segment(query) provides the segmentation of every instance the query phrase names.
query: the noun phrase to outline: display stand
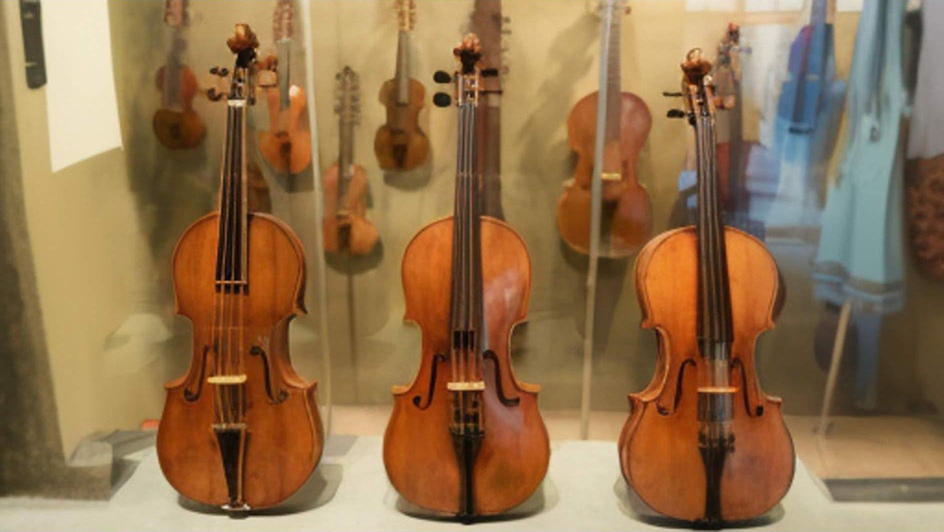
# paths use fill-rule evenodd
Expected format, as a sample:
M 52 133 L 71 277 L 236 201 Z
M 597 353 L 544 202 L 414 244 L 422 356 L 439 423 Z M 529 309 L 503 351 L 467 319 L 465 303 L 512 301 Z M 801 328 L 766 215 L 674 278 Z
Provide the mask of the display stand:
M 848 300 L 842 305 L 834 342 L 828 376 L 818 424 L 812 430 L 822 438 L 829 432 L 829 413 L 838 379 L 839 372 L 843 356 L 853 302 Z

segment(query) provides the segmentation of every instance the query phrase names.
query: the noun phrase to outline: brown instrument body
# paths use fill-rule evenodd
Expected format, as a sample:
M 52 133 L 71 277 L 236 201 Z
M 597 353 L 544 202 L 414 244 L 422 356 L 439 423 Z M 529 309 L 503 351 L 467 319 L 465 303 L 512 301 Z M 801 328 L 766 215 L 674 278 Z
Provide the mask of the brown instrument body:
M 449 428 L 453 410 L 447 384 L 451 371 L 449 359 L 436 357 L 450 352 L 450 317 L 453 217 L 430 223 L 416 235 L 405 251 L 402 268 L 402 277 L 406 301 L 406 319 L 416 322 L 422 330 L 422 357 L 419 370 L 412 384 L 394 387 L 394 409 L 384 437 L 384 461 L 389 478 L 402 497 L 417 505 L 442 515 L 455 515 L 459 512 L 460 472 Z M 511 331 L 515 325 L 526 319 L 530 287 L 531 267 L 526 247 L 516 232 L 504 223 L 485 216 L 481 220 L 481 241 L 483 250 L 482 273 L 484 296 L 484 318 L 488 335 L 488 344 L 496 358 L 487 358 L 484 367 L 485 384 L 483 414 L 485 435 L 474 464 L 473 477 L 476 515 L 499 514 L 525 501 L 540 485 L 546 473 L 550 455 L 548 434 L 537 408 L 538 386 L 520 382 L 514 376 L 509 357 Z M 508 406 L 501 401 L 499 393 L 520 399 L 518 405 Z M 419 408 L 428 398 L 431 402 L 425 410 Z
M 305 120 L 307 107 L 305 91 L 299 87 L 293 86 L 290 92 L 290 106 L 286 109 L 281 109 L 278 88 L 270 88 L 265 90 L 269 113 L 269 130 L 258 132 L 259 149 L 265 159 L 277 172 L 294 174 L 303 171 L 311 162 L 311 135 Z
M 303 248 L 297 236 L 280 221 L 266 214 L 249 214 L 248 239 L 249 264 L 248 275 L 249 291 L 243 295 L 244 329 L 237 344 L 246 377 L 244 418 L 248 431 L 245 455 L 243 461 L 245 502 L 253 509 L 269 507 L 285 500 L 303 485 L 319 462 L 323 446 L 323 430 L 316 403 L 316 383 L 308 383 L 293 370 L 289 357 L 288 334 L 289 321 L 297 314 L 305 312 L 303 301 L 305 274 Z M 182 236 L 174 252 L 173 265 L 177 312 L 192 321 L 194 333 L 192 364 L 187 374 L 166 384 L 167 398 L 157 437 L 157 452 L 164 475 L 176 490 L 188 498 L 207 505 L 221 506 L 229 501 L 220 449 L 212 425 L 217 422 L 214 404 L 214 385 L 205 381 L 214 363 L 213 337 L 214 315 L 218 294 L 214 285 L 219 229 L 219 211 L 197 220 Z M 186 398 L 187 391 L 198 392 L 195 401 Z M 261 347 L 262 353 L 252 353 L 254 346 Z
M 178 74 L 178 78 L 180 82 L 179 97 L 181 108 L 177 109 L 163 107 L 155 112 L 152 121 L 152 127 L 159 141 L 165 146 L 172 149 L 186 149 L 195 147 L 201 143 L 206 133 L 206 127 L 199 115 L 194 111 L 192 103 L 198 89 L 198 83 L 195 75 L 192 70 L 184 66 L 180 66 Z M 165 67 L 161 67 L 157 72 L 156 83 L 159 89 L 164 90 L 165 84 Z
M 602 255 L 629 255 L 647 241 L 652 231 L 651 201 L 645 188 L 640 185 L 636 175 L 636 165 L 652 125 L 651 113 L 642 99 L 630 92 L 622 92 L 618 119 L 619 141 L 605 144 L 603 172 L 620 173 L 619 181 L 604 181 L 602 185 L 603 217 L 602 225 L 609 239 L 611 252 L 603 250 Z M 578 155 L 573 179 L 560 198 L 557 207 L 557 224 L 562 237 L 573 249 L 585 254 L 589 253 L 590 233 L 591 185 L 595 155 L 598 91 L 581 99 L 573 108 L 568 119 L 568 131 L 569 147 Z
M 324 201 L 325 214 L 323 218 L 323 240 L 324 250 L 329 253 L 336 253 L 346 250 L 353 255 L 367 255 L 379 241 L 379 232 L 371 221 L 366 218 L 366 206 L 365 199 L 368 189 L 366 170 L 358 164 L 353 164 L 353 174 L 348 183 L 344 200 L 339 198 L 339 182 L 340 178 L 339 166 L 335 164 L 325 172 L 323 179 Z M 339 205 L 342 200 L 345 205 Z
M 647 505 L 663 515 L 692 522 L 703 518 L 706 505 L 706 473 L 699 447 L 698 395 L 699 374 L 705 370 L 697 339 L 698 243 L 694 227 L 687 227 L 661 234 L 641 251 L 636 264 L 637 295 L 643 312 L 642 328 L 655 329 L 660 343 L 656 373 L 649 385 L 641 392 L 629 395 L 631 411 L 618 440 L 623 476 Z M 737 229 L 725 227 L 725 238 L 734 340 L 731 347 L 730 386 L 737 388 L 733 401 L 734 450 L 726 458 L 720 484 L 721 515 L 725 523 L 762 516 L 782 499 L 792 482 L 795 463 L 792 441 L 782 418 L 780 399 L 765 395 L 759 384 L 754 363 L 754 345 L 759 334 L 773 327 L 778 305 L 779 283 L 777 266 L 766 248 L 753 237 Z
M 411 170 L 425 163 L 428 157 L 430 146 L 428 138 L 418 125 L 418 117 L 425 101 L 425 87 L 415 79 L 409 79 L 408 104 L 401 104 L 398 100 L 398 81 L 394 78 L 385 82 L 381 89 L 379 99 L 386 108 L 386 123 L 379 128 L 375 136 L 374 145 L 375 154 L 381 167 L 386 170 Z

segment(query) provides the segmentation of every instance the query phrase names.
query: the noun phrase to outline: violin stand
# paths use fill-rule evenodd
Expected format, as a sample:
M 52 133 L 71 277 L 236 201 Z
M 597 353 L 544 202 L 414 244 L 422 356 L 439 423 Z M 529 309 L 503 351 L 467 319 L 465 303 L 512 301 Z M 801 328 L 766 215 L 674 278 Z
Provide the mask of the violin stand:
M 823 402 L 818 424 L 813 427 L 813 432 L 823 436 L 827 434 L 830 428 L 829 413 L 837 383 L 839 371 L 845 346 L 852 307 L 852 302 L 847 300 L 842 305 L 834 342 Z

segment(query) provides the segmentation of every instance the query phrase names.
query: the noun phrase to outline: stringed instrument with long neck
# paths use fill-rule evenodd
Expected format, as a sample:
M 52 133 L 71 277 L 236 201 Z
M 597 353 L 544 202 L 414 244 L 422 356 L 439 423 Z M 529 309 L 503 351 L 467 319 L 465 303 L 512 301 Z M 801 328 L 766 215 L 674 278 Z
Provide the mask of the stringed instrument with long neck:
M 161 107 L 153 114 L 152 127 L 156 136 L 161 144 L 172 149 L 186 149 L 195 147 L 202 143 L 206 133 L 205 124 L 193 108 L 193 100 L 198 91 L 198 82 L 194 72 L 182 62 L 182 55 L 187 46 L 183 31 L 189 22 L 188 8 L 189 0 L 167 0 L 164 15 L 164 22 L 171 31 L 171 43 L 165 63 L 158 71 L 155 80 L 157 87 L 162 93 Z
M 338 102 L 335 110 L 338 116 L 340 137 L 338 162 L 325 172 L 323 180 L 324 199 L 323 242 L 325 252 L 332 254 L 347 253 L 354 256 L 361 256 L 370 253 L 378 244 L 379 234 L 372 222 L 366 218 L 366 197 L 368 193 L 368 184 L 366 170 L 354 161 L 354 127 L 358 121 L 360 109 L 359 76 L 348 65 L 336 77 L 338 92 Z
M 277 73 L 277 85 L 266 87 L 264 91 L 268 108 L 269 130 L 258 132 L 259 149 L 264 158 L 277 172 L 295 174 L 305 170 L 311 163 L 311 137 L 307 120 L 307 101 L 304 89 L 291 83 L 291 51 L 293 44 L 295 5 L 294 0 L 278 0 L 273 17 L 273 31 L 278 55 L 266 57 L 264 67 Z
M 380 91 L 379 100 L 386 108 L 386 123 L 378 129 L 375 136 L 374 147 L 375 153 L 382 170 L 412 170 L 424 164 L 428 159 L 430 147 L 429 141 L 425 133 L 420 129 L 418 121 L 420 112 L 424 106 L 425 88 L 420 82 L 410 77 L 410 41 L 415 23 L 415 0 L 396 0 L 396 6 L 398 17 L 398 41 L 395 77 L 385 82 Z
M 455 76 L 455 102 L 458 108 L 458 144 L 454 215 L 428 224 L 412 239 L 404 254 L 402 269 L 407 319 L 417 322 L 422 332 L 422 355 L 419 371 L 411 385 L 394 387 L 394 409 L 384 436 L 384 463 L 391 483 L 406 501 L 440 515 L 457 516 L 467 523 L 481 516 L 500 514 L 527 500 L 540 486 L 549 464 L 549 437 L 537 407 L 538 387 L 517 380 L 510 364 L 510 336 L 515 325 L 526 319 L 531 277 L 530 257 L 521 238 L 509 225 L 482 214 L 482 175 L 477 166 L 476 107 L 481 104 L 480 42 L 472 33 L 453 51 L 461 66 Z
M 166 401 L 157 436 L 157 452 L 160 466 L 169 483 L 187 499 L 237 512 L 270 507 L 286 500 L 304 484 L 321 459 L 324 435 L 316 401 L 316 384 L 307 382 L 293 370 L 289 357 L 288 324 L 296 314 L 304 313 L 305 258 L 298 236 L 281 220 L 248 209 L 246 132 L 249 107 L 253 104 L 258 40 L 247 25 L 237 23 L 234 36 L 226 42 L 236 57 L 226 101 L 227 114 L 218 209 L 194 222 L 179 239 L 172 260 L 177 312 L 191 320 L 194 334 L 191 364 L 186 374 L 166 384 Z M 213 89 L 209 95 L 212 101 L 225 97 Z M 215 68 L 215 72 L 224 77 L 229 70 Z
M 507 72 L 504 56 L 506 51 L 502 43 L 503 36 L 511 32 L 506 27 L 509 22 L 508 17 L 502 15 L 502 0 L 475 0 L 471 21 L 471 31 L 479 37 L 482 48 L 482 87 L 480 93 L 482 104 L 477 107 L 478 166 L 483 176 L 484 214 L 500 220 L 504 219 L 501 194 L 501 102 L 503 90 L 503 77 Z
M 589 254 L 592 204 L 591 191 L 592 179 L 602 179 L 602 199 L 600 256 L 612 258 L 626 257 L 637 251 L 649 238 L 652 224 L 651 203 L 648 193 L 638 180 L 636 166 L 652 125 L 652 119 L 648 107 L 639 96 L 621 89 L 620 51 L 622 18 L 625 2 L 621 0 L 604 0 L 601 35 L 601 59 L 601 80 L 605 77 L 606 93 L 605 105 L 600 105 L 599 91 L 587 95 L 574 106 L 568 118 L 568 136 L 570 148 L 578 155 L 573 180 L 566 185 L 557 205 L 557 225 L 564 242 L 578 253 Z M 597 142 L 603 142 L 602 159 L 597 161 Z M 597 138 L 598 125 L 604 123 L 602 139 Z
M 690 51 L 682 65 L 685 109 L 669 116 L 686 116 L 696 132 L 696 165 L 698 177 L 698 218 L 695 225 L 669 231 L 650 241 L 638 255 L 635 275 L 638 298 L 643 315 L 642 327 L 655 330 L 660 341 L 656 373 L 645 390 L 629 395 L 631 411 L 617 442 L 624 479 L 648 507 L 665 516 L 712 528 L 758 517 L 772 509 L 784 497 L 793 479 L 795 460 L 793 444 L 782 417 L 780 399 L 768 396 L 761 389 L 755 366 L 755 342 L 759 334 L 771 328 L 780 306 L 779 273 L 773 257 L 760 241 L 742 231 L 724 225 L 716 155 L 716 108 L 721 102 L 714 93 L 709 64 L 698 49 Z

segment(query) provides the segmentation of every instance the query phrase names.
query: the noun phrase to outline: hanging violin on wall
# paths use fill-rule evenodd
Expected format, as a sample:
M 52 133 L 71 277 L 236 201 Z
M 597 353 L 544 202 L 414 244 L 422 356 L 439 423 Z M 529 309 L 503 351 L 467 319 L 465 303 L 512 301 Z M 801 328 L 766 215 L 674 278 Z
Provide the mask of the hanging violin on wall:
M 304 312 L 305 265 L 302 244 L 293 231 L 277 218 L 248 210 L 245 137 L 248 108 L 254 101 L 257 38 L 246 24 L 237 24 L 235 35 L 226 42 L 236 57 L 227 98 L 227 116 L 219 208 L 193 223 L 179 240 L 172 259 L 177 312 L 192 320 L 194 335 L 190 371 L 165 385 L 167 397 L 157 436 L 157 452 L 161 467 L 169 483 L 186 498 L 234 512 L 269 507 L 284 501 L 304 484 L 319 462 L 323 446 L 323 431 L 316 402 L 316 384 L 304 381 L 292 368 L 288 350 L 288 324 L 295 315 Z M 230 75 L 228 69 L 213 69 L 220 76 Z M 220 99 L 223 95 L 211 90 L 210 99 Z
M 419 128 L 418 117 L 424 105 L 425 95 L 425 88 L 420 82 L 410 77 L 409 59 L 410 55 L 410 40 L 415 23 L 415 0 L 396 0 L 399 29 L 395 77 L 385 82 L 381 88 L 379 99 L 386 108 L 386 123 L 377 130 L 373 147 L 381 168 L 385 170 L 411 170 L 425 163 L 428 158 L 430 146 L 426 134 Z
M 603 39 L 602 51 L 607 60 L 600 67 L 605 70 L 606 86 L 606 102 L 604 110 L 599 108 L 599 91 L 587 95 L 574 106 L 568 118 L 569 147 L 578 155 L 573 180 L 568 183 L 558 202 L 557 211 L 557 225 L 564 242 L 578 253 L 589 254 L 591 219 L 591 188 L 595 164 L 601 164 L 602 200 L 600 256 L 612 258 L 624 257 L 636 252 L 648 239 L 651 233 L 651 203 L 647 190 L 639 184 L 636 172 L 639 154 L 647 139 L 652 123 L 651 115 L 644 101 L 638 95 L 622 91 L 620 67 L 621 13 L 626 2 L 619 0 L 605 0 L 601 35 L 609 35 L 609 39 Z M 596 142 L 604 142 L 602 161 L 596 161 Z M 601 122 L 605 123 L 603 139 L 597 139 L 597 125 Z
M 394 409 L 384 436 L 384 461 L 389 480 L 404 499 L 429 511 L 470 521 L 479 516 L 501 514 L 526 500 L 538 489 L 546 473 L 549 459 L 548 435 L 537 406 L 538 387 L 516 380 L 509 358 L 510 336 L 514 326 L 526 318 L 531 276 L 530 258 L 521 237 L 506 223 L 482 215 L 481 172 L 477 167 L 476 106 L 480 104 L 480 42 L 472 33 L 453 51 L 461 66 L 455 77 L 455 102 L 458 107 L 458 145 L 454 215 L 428 224 L 413 238 L 403 255 L 402 274 L 406 304 L 406 318 L 416 322 L 422 330 L 422 356 L 419 371 L 411 385 L 394 387 Z M 452 99 L 447 94 L 438 94 L 437 104 Z
M 205 124 L 193 108 L 193 100 L 198 90 L 198 82 L 193 71 L 183 64 L 181 56 L 186 48 L 183 32 L 189 21 L 188 8 L 189 0 L 167 0 L 164 15 L 164 22 L 172 31 L 171 43 L 165 63 L 158 71 L 155 79 L 157 87 L 162 91 L 162 106 L 153 114 L 152 125 L 155 135 L 164 146 L 173 149 L 184 149 L 196 147 L 203 141 L 206 133 Z
M 323 238 L 325 252 L 330 254 L 347 253 L 354 256 L 368 255 L 378 244 L 379 233 L 371 221 L 366 218 L 366 197 L 368 193 L 368 184 L 366 170 L 354 161 L 354 127 L 358 122 L 360 111 L 359 75 L 347 65 L 336 77 L 338 96 L 336 111 L 338 115 L 340 137 L 338 162 L 325 172 L 323 180 L 324 199 Z
M 778 266 L 762 243 L 746 233 L 723 225 L 717 166 L 715 120 L 717 103 L 710 75 L 710 65 L 695 48 L 683 63 L 686 112 L 673 111 L 672 116 L 687 116 L 696 133 L 698 188 L 698 218 L 695 225 L 662 233 L 643 248 L 636 263 L 637 294 L 643 313 L 642 327 L 655 329 L 660 340 L 656 375 L 642 392 L 630 395 L 631 412 L 618 441 L 623 476 L 642 501 L 659 514 L 709 527 L 755 518 L 769 511 L 786 494 L 793 478 L 795 459 L 792 441 L 782 418 L 780 399 L 767 396 L 760 387 L 754 360 L 755 339 L 772 326 L 778 307 Z
M 295 9 L 294 0 L 278 0 L 273 17 L 273 28 L 277 49 L 277 56 L 268 56 L 264 62 L 264 67 L 277 73 L 277 86 L 264 88 L 269 114 L 269 130 L 258 132 L 259 150 L 265 159 L 277 172 L 296 174 L 307 168 L 311 162 L 311 137 L 307 121 L 307 101 L 304 89 L 291 83 L 291 50 L 293 41 Z

